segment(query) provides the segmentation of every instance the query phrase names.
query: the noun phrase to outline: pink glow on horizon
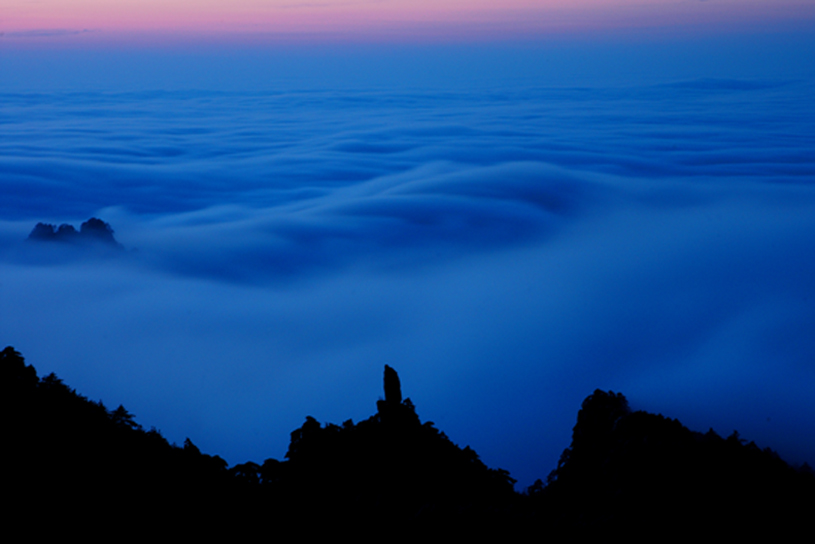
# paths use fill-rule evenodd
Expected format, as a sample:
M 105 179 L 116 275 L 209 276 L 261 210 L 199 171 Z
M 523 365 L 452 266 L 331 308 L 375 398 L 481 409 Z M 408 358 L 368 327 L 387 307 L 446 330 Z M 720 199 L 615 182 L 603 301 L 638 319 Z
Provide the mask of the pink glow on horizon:
M 539 36 L 620 29 L 760 26 L 790 22 L 815 21 L 815 2 L 807 0 L 503 0 L 500 4 L 492 0 L 218 0 L 41 0 L 37 1 L 11 0 L 14 4 L 3 7 L 0 28 L 5 40 L 23 41 L 35 38 L 64 40 L 71 37 L 88 41 L 128 41 L 143 36 L 183 37 L 206 36 L 234 41 L 252 41 L 266 39 L 302 39 L 319 41 L 320 37 L 343 40 L 448 38 L 489 38 Z

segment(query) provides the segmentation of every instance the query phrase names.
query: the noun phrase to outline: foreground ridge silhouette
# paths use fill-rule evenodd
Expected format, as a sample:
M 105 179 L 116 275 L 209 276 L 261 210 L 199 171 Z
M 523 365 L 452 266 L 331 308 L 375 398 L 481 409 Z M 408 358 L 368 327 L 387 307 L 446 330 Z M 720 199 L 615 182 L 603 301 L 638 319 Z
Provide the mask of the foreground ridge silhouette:
M 623 394 L 597 390 L 581 404 L 571 442 L 545 484 L 540 479 L 523 494 L 514 491 L 508 472 L 488 468 L 469 447 L 459 448 L 429 422 L 422 423 L 410 399 L 403 399 L 398 374 L 386 364 L 384 375 L 385 398 L 377 402 L 377 413 L 362 422 L 322 425 L 310 416 L 292 435 L 286 458 L 239 464 L 229 468 L 223 458 L 203 454 L 188 438 L 181 447 L 169 444 L 156 429 L 145 431 L 122 405 L 113 411 L 76 393 L 52 373 L 42 379 L 14 348 L 8 347 L 0 352 L 0 428 L 2 432 L 2 490 L 14 501 L 6 509 L 7 526 L 56 535 L 69 526 L 89 534 L 120 534 L 124 529 L 147 536 L 158 531 L 180 537 L 257 538 L 258 524 L 293 529 L 298 535 L 329 537 L 338 532 L 378 538 L 435 534 L 529 538 L 530 533 L 562 539 L 619 532 L 639 541 L 666 534 L 752 534 L 757 530 L 771 531 L 776 535 L 808 529 L 815 500 L 815 476 L 810 468 L 793 469 L 773 452 L 742 441 L 736 432 L 725 440 L 712 431 L 699 434 L 664 416 L 631 411 Z

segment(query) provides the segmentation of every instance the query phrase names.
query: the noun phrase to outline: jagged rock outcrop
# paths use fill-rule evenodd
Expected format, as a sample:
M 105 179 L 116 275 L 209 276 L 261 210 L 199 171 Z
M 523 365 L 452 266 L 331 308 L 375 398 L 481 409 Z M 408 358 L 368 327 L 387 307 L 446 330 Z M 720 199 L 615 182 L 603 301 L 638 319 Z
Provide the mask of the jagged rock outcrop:
M 27 240 L 38 242 L 60 242 L 68 244 L 123 249 L 122 245 L 115 240 L 113 230 L 109 224 L 97 218 L 92 218 L 81 224 L 79 232 L 70 224 L 63 224 L 58 227 L 52 224 L 38 223 L 29 235 Z
M 385 399 L 377 402 L 377 414 L 356 424 L 349 420 L 341 426 L 330 424 L 324 426 L 309 416 L 304 425 L 293 432 L 286 462 L 274 466 L 277 484 L 288 488 L 287 494 L 295 500 L 321 509 L 341 518 L 362 509 L 382 520 L 409 520 L 420 524 L 440 516 L 448 519 L 466 517 L 476 524 L 486 511 L 493 517 L 515 497 L 513 482 L 506 471 L 489 469 L 469 447 L 460 448 L 429 422 L 422 424 L 409 398 L 402 401 L 398 374 L 386 365 L 384 375 Z

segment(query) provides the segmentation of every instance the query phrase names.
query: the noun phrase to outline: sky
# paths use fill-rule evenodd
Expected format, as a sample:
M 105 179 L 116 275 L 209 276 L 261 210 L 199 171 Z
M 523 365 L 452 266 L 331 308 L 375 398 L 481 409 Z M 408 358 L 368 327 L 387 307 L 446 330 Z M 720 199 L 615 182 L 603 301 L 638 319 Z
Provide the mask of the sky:
M 0 0 L 0 346 L 14 345 L 42 375 L 54 371 L 79 392 L 114 409 L 119 403 L 177 444 L 189 437 L 205 452 L 222 455 L 230 464 L 284 457 L 290 433 L 310 415 L 323 422 L 359 421 L 374 413 L 385 363 L 396 369 L 422 420 L 434 421 L 456 444 L 471 446 L 489 466 L 508 469 L 523 488 L 555 468 L 583 399 L 597 388 L 625 393 L 633 407 L 674 417 L 696 430 L 740 434 L 796 463 L 815 461 L 814 350 L 815 194 L 815 11 L 810 1 L 651 1 L 495 2 L 234 2 Z M 95 215 L 110 223 L 125 252 L 97 253 L 25 242 L 36 222 L 79 224 Z
M 63 42 L 97 41 L 105 43 L 134 40 L 138 42 L 213 39 L 231 42 L 274 41 L 429 41 L 537 39 L 544 35 L 594 32 L 613 30 L 627 33 L 647 29 L 685 33 L 716 32 L 725 29 L 782 26 L 811 22 L 815 14 L 815 7 L 810 0 L 506 0 L 499 3 L 489 0 L 236 0 L 227 2 L 223 0 L 3 0 L 0 23 L 6 41 L 56 39 Z

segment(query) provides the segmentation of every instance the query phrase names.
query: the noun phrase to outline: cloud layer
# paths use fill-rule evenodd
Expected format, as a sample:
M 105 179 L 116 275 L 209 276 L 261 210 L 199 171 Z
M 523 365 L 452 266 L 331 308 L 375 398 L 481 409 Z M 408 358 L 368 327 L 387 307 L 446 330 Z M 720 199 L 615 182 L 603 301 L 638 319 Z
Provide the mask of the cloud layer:
M 221 453 L 232 463 L 283 456 L 289 432 L 307 415 L 334 422 L 372 414 L 385 362 L 397 369 L 420 414 L 527 484 L 554 467 L 582 398 L 597 388 L 623 390 L 635 408 L 664 412 L 702 430 L 732 431 L 778 449 L 797 462 L 813 458 L 812 428 L 813 353 L 815 241 L 815 114 L 812 85 L 801 81 L 697 80 L 675 84 L 614 88 L 500 87 L 442 92 L 373 89 L 282 92 L 4 93 L 0 147 L 0 297 L 0 341 L 18 349 L 43 372 L 55 371 L 84 394 L 125 407 L 178 442 L 189 436 L 206 451 Z M 111 224 L 128 252 L 120 256 L 80 256 L 23 243 L 36 221 L 78 223 L 95 214 Z

